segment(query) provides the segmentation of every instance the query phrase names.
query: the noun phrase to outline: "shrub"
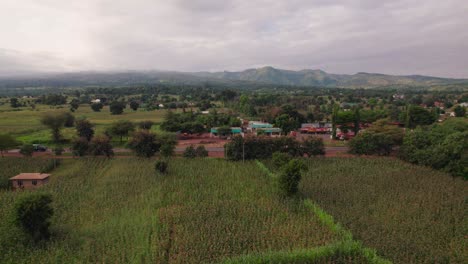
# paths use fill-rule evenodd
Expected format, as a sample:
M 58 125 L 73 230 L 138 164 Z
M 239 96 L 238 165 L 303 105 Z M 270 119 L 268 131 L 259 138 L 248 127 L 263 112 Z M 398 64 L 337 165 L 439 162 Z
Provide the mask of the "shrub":
M 89 143 L 87 139 L 83 137 L 81 137 L 74 140 L 73 140 L 71 148 L 73 155 L 77 156 L 81 156 L 80 157 L 85 155 L 89 149 Z
M 393 139 L 389 135 L 377 133 L 372 133 L 367 131 L 363 131 L 354 138 L 349 141 L 349 148 L 350 148 L 349 152 L 353 154 L 362 155 L 375 155 L 373 154 L 382 155 L 388 155 L 391 153 L 394 143 Z
M 241 160 L 245 157 L 246 160 L 251 159 L 270 159 L 275 151 L 287 153 L 292 156 L 303 156 L 303 151 L 300 142 L 291 137 L 278 137 L 276 138 L 260 136 L 247 136 L 243 138 L 242 136 L 235 136 L 230 142 L 225 145 L 227 158 L 231 160 Z
M 272 156 L 272 161 L 275 167 L 279 169 L 280 168 L 287 164 L 292 158 L 289 154 L 280 152 L 274 152 Z
M 100 155 L 104 155 L 108 157 L 112 157 L 114 155 L 113 148 L 110 142 L 110 139 L 106 136 L 95 136 L 91 141 L 89 147 L 89 151 L 92 155 L 96 156 Z
M 26 157 L 29 157 L 33 156 L 34 150 L 34 146 L 30 144 L 26 144 L 22 146 L 21 147 L 19 152 L 21 152 L 19 153 Z
M 310 157 L 313 156 L 320 155 L 324 155 L 325 153 L 325 149 L 323 139 L 318 137 L 313 137 L 313 136 L 305 139 L 302 143 L 302 153 L 305 154 Z
M 187 147 L 184 152 L 183 155 L 186 158 L 194 158 L 198 155 L 197 154 L 195 149 L 192 144 L 191 146 Z
M 161 145 L 160 144 L 156 139 L 156 135 L 150 132 L 145 130 L 141 130 L 134 133 L 128 145 L 134 152 L 135 150 L 136 155 L 142 157 L 146 157 L 148 158 L 154 156 L 155 153 L 159 151 Z
M 156 172 L 158 172 L 162 174 L 163 174 L 167 173 L 168 163 L 168 161 L 166 160 L 158 160 L 155 164 L 155 168 Z
M 282 197 L 290 197 L 298 193 L 298 188 L 301 178 L 301 172 L 306 169 L 304 164 L 301 160 L 293 159 L 283 166 L 280 174 L 278 180 L 279 191 Z
M 49 194 L 33 193 L 19 199 L 15 204 L 14 209 L 14 221 L 18 227 L 19 227 L 32 238 L 36 242 L 40 240 L 47 239 L 50 237 L 49 227 L 50 225 L 50 219 L 54 212 L 51 206 L 52 198 Z
M 201 145 L 197 147 L 195 151 L 197 157 L 208 157 L 208 152 L 204 146 L 202 145 Z

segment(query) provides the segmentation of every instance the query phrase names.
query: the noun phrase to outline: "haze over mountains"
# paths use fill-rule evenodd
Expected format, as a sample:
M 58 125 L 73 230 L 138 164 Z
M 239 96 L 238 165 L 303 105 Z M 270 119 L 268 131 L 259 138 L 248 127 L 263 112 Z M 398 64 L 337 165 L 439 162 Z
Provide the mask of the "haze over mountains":
M 237 85 L 262 84 L 296 86 L 310 86 L 356 88 L 370 88 L 386 86 L 424 86 L 458 84 L 468 84 L 468 79 L 458 79 L 413 75 L 401 76 L 362 72 L 354 74 L 333 74 L 318 70 L 307 69 L 298 71 L 278 69 L 269 66 L 255 69 L 249 69 L 237 72 L 182 72 L 160 71 L 137 71 L 115 72 L 82 72 L 47 74 L 36 74 L 27 76 L 5 77 L 0 77 L 0 87 L 23 87 L 46 86 L 60 87 L 73 86 L 118 86 L 165 83 L 178 84 L 195 84 L 210 83 L 214 85 L 219 84 L 233 84 Z

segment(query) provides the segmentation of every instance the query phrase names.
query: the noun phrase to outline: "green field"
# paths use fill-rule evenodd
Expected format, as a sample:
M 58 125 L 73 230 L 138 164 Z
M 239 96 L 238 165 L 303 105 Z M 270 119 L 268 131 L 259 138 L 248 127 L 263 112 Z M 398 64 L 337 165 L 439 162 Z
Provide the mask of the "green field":
M 51 140 L 51 135 L 49 130 L 40 123 L 40 119 L 43 114 L 47 112 L 69 111 L 68 107 L 56 107 L 41 105 L 37 105 L 35 111 L 28 107 L 24 107 L 13 109 L 7 104 L 0 106 L 0 129 L 1 133 L 10 133 L 23 143 L 41 143 L 48 144 Z M 100 112 L 93 112 L 89 105 L 81 105 L 73 114 L 77 118 L 86 118 L 96 125 L 96 134 L 102 133 L 112 122 L 119 120 L 129 120 L 136 123 L 147 120 L 151 120 L 157 124 L 163 121 L 166 110 L 160 110 L 148 111 L 142 110 L 133 111 L 127 107 L 122 115 L 111 115 L 109 111 L 109 107 L 105 106 Z M 65 139 L 72 139 L 76 134 L 75 128 L 63 128 L 63 135 Z M 154 129 L 158 129 L 156 125 Z
M 468 222 L 466 218 L 468 183 L 460 178 L 454 178 L 441 172 L 405 163 L 396 159 L 384 158 L 363 159 L 359 158 L 342 159 L 334 158 L 323 159 L 312 159 L 308 161 L 309 170 L 302 180 L 301 192 L 305 196 L 313 200 L 345 227 L 366 246 L 376 249 L 378 254 L 397 263 L 465 263 L 468 258 L 467 242 L 468 230 Z
M 230 162 L 219 159 L 188 159 L 176 158 L 171 160 L 168 175 L 159 175 L 154 172 L 154 160 L 133 158 L 125 159 L 84 158 L 63 160 L 61 165 L 53 171 L 51 181 L 40 190 L 52 194 L 55 213 L 52 223 L 52 240 L 40 245 L 32 245 L 10 220 L 13 202 L 30 191 L 16 192 L 4 189 L 0 191 L 0 263 L 278 263 L 386 263 L 374 255 L 372 250 L 360 246 L 360 240 L 365 247 L 377 249 L 378 254 L 397 263 L 457 263 L 466 256 L 463 246 L 467 226 L 463 223 L 465 182 L 452 179 L 445 174 L 389 159 L 334 158 L 310 159 L 308 163 L 310 170 L 303 178 L 301 193 L 307 200 L 279 200 L 273 177 L 264 166 L 256 162 Z M 0 164 L 3 178 L 29 168 L 30 161 L 39 169 L 48 160 L 16 158 L 4 158 Z M 327 212 L 352 233 L 336 224 Z M 326 212 L 315 206 L 321 205 Z

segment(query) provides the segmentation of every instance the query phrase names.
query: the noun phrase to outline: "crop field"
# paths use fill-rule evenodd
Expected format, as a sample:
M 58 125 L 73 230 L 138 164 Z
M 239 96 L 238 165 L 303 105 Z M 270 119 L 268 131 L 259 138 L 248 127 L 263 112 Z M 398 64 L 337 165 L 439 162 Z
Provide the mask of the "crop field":
M 15 110 L 8 105 L 4 105 L 0 107 L 0 130 L 3 133 L 9 133 L 16 137 L 19 141 L 30 143 L 46 143 L 50 142 L 50 133 L 48 129 L 40 123 L 41 115 L 46 112 L 69 111 L 67 107 L 58 108 L 42 105 L 38 105 L 34 111 L 29 107 L 22 107 Z M 100 112 L 93 112 L 89 105 L 81 105 L 73 114 L 77 118 L 86 118 L 96 125 L 96 132 L 101 133 L 113 122 L 120 120 L 129 120 L 136 123 L 147 119 L 159 124 L 163 120 L 166 110 L 145 111 L 141 109 L 134 111 L 127 107 L 122 115 L 111 115 L 109 111 L 109 107 L 105 106 Z M 76 133 L 74 128 L 63 128 L 63 134 L 66 139 L 71 139 Z
M 39 247 L 28 244 L 17 228 L 7 219 L 11 212 L 13 202 L 26 192 L 0 191 L 0 222 L 5 223 L 0 229 L 0 263 L 140 263 L 144 262 L 161 263 L 209 263 L 222 261 L 228 258 L 264 252 L 287 252 L 310 249 L 328 245 L 341 241 L 341 237 L 322 224 L 310 210 L 300 203 L 280 201 L 277 197 L 270 179 L 252 162 L 242 164 L 213 159 L 175 159 L 171 161 L 168 175 L 156 175 L 154 171 L 154 161 L 137 159 L 113 160 L 96 158 L 92 159 L 66 160 L 52 172 L 51 181 L 41 189 L 52 194 L 55 213 L 52 224 L 53 239 L 46 244 Z M 20 159 L 11 159 L 7 162 L 25 168 L 29 166 Z
M 313 200 L 353 234 L 355 238 L 363 242 L 365 246 L 376 249 L 378 254 L 397 263 L 465 263 L 468 258 L 467 242 L 468 230 L 468 222 L 466 217 L 467 205 L 468 184 L 460 178 L 454 178 L 446 174 L 429 169 L 412 165 L 393 159 L 374 158 L 370 159 L 354 158 L 347 159 L 327 158 L 325 159 L 310 159 L 308 163 L 309 171 L 303 178 L 301 185 L 302 194 Z

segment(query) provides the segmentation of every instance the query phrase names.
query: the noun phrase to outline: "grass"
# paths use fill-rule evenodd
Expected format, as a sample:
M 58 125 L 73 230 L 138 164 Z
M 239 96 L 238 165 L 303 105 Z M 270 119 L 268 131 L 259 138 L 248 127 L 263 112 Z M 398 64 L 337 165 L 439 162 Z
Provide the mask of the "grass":
M 308 208 L 300 204 L 284 202 L 276 198 L 276 194 L 269 178 L 262 173 L 254 162 L 235 163 L 214 159 L 171 159 L 168 175 L 156 175 L 154 171 L 154 161 L 131 158 L 124 160 L 86 159 L 63 160 L 63 164 L 52 172 L 50 183 L 40 189 L 53 195 L 54 201 L 53 240 L 41 246 L 33 246 L 27 243 L 23 235 L 8 221 L 14 201 L 27 192 L 0 191 L 0 222 L 5 223 L 0 229 L 0 263 L 48 263 L 52 262 L 69 263 L 136 263 L 146 262 L 161 263 L 208 263 L 217 262 L 247 254 L 259 254 L 263 252 L 291 252 L 319 247 L 341 241 L 340 237 L 323 225 Z M 8 163 L 21 162 L 16 160 L 11 159 Z
M 464 263 L 468 257 L 466 248 L 467 224 L 466 217 L 466 195 L 468 191 L 468 184 L 462 180 L 437 171 L 408 164 L 395 159 L 383 158 L 366 159 L 362 158 L 322 158 L 308 160 L 309 171 L 303 178 L 301 185 L 301 193 L 312 200 L 331 215 L 367 247 L 375 248 L 378 254 L 397 263 Z
M 28 107 L 23 107 L 14 109 L 7 105 L 2 105 L 0 108 L 0 130 L 3 133 L 10 133 L 23 143 L 35 143 L 50 144 L 51 138 L 51 134 L 49 130 L 40 123 L 40 118 L 45 112 L 54 111 L 69 111 L 66 106 L 60 107 L 54 107 L 42 105 L 37 105 L 35 111 Z M 95 126 L 97 134 L 103 133 L 108 126 L 118 120 L 129 120 L 136 123 L 141 121 L 150 120 L 156 123 L 161 123 L 167 110 L 162 110 L 146 111 L 142 109 L 134 111 L 127 107 L 122 115 L 111 115 L 107 105 L 99 112 L 93 112 L 89 105 L 82 105 L 73 113 L 76 118 L 88 118 Z M 64 128 L 62 132 L 65 139 L 69 140 L 76 136 L 76 132 L 74 128 Z M 157 125 L 152 128 L 156 131 L 160 129 Z M 116 145 L 119 145 L 116 140 Z

